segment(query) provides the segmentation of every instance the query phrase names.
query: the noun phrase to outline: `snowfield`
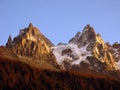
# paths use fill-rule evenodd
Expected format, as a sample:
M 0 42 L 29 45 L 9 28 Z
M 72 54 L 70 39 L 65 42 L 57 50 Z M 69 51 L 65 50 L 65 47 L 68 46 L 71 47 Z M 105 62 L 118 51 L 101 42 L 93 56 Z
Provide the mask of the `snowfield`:
M 53 53 L 55 56 L 59 65 L 63 64 L 62 63 L 66 58 L 70 60 L 71 61 L 72 61 L 71 65 L 77 64 L 75 65 L 77 65 L 81 63 L 81 61 L 85 61 L 85 62 L 89 63 L 86 59 L 87 56 L 92 56 L 90 51 L 89 53 L 86 49 L 88 45 L 88 44 L 85 46 L 80 48 L 79 49 L 77 45 L 71 43 L 66 45 L 61 45 L 50 48 L 53 50 Z M 77 60 L 73 60 L 73 58 L 69 55 L 68 54 L 62 55 L 62 51 L 65 50 L 69 49 L 73 52 L 70 53 L 76 57 L 78 57 L 78 59 Z

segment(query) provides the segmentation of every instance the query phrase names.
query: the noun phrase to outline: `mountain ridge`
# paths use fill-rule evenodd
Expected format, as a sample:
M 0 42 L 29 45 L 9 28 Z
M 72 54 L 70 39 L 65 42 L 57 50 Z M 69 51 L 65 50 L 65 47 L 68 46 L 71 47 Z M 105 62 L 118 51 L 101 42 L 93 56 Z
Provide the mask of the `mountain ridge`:
M 34 27 L 31 22 L 28 27 L 20 30 L 19 35 L 17 36 L 12 40 L 11 36 L 9 36 L 8 41 L 6 44 L 6 47 L 12 49 L 14 53 L 15 53 L 19 56 L 24 56 L 42 60 L 42 59 L 45 60 L 56 63 L 60 68 L 65 69 L 83 69 L 94 70 L 98 72 L 102 71 L 111 70 L 118 70 L 119 68 L 119 60 L 115 60 L 119 58 L 115 58 L 115 53 L 113 56 L 113 51 L 116 52 L 112 49 L 110 49 L 112 45 L 109 46 L 105 43 L 100 34 L 96 34 L 96 33 L 93 27 L 90 26 L 90 24 L 88 24 L 83 28 L 82 32 L 77 32 L 77 33 L 74 37 L 69 40 L 68 44 L 62 44 L 62 43 L 57 46 L 54 46 L 52 42 L 41 33 L 38 28 Z M 113 47 L 114 49 L 114 44 Z

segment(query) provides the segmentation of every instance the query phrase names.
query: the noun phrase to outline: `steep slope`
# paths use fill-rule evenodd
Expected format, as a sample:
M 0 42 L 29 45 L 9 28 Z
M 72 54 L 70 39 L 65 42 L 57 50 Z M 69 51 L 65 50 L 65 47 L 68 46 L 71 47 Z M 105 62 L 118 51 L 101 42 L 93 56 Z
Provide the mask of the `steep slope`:
M 116 62 L 116 64 L 119 70 L 120 70 L 120 43 L 117 42 L 112 45 L 108 44 L 109 49 L 113 56 Z
M 8 41 L 6 44 L 6 47 L 13 51 L 16 54 L 21 58 L 24 57 L 32 58 L 34 60 L 43 60 L 51 63 L 55 63 L 55 58 L 52 52 L 50 51 L 50 47 L 54 45 L 50 42 L 50 40 L 45 37 L 39 30 L 39 29 L 35 27 L 30 23 L 28 27 L 29 28 L 27 28 L 20 30 L 20 32 L 18 36 L 17 36 L 12 40 L 11 36 L 9 36 Z
M 98 71 L 102 71 L 117 70 L 117 65 L 116 67 L 115 61 L 110 51 L 108 51 L 108 47 L 107 46 L 104 42 L 102 38 L 99 34 L 96 34 L 94 30 L 90 25 L 86 25 L 82 32 L 83 33 L 79 32 L 71 39 L 67 45 L 60 45 L 53 47 L 52 48 L 53 52 L 57 59 L 58 64 L 62 67 L 61 68 L 67 69 L 71 69 L 80 70 L 78 69 L 94 70 L 98 72 Z

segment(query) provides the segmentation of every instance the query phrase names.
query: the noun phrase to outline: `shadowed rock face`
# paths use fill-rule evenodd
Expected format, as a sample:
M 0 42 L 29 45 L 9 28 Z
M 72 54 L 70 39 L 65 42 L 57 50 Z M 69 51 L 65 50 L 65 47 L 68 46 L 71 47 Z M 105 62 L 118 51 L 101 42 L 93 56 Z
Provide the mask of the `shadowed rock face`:
M 70 42 L 68 43 L 73 43 L 78 45 L 78 47 L 80 47 L 84 46 L 89 43 L 92 42 L 94 42 L 96 39 L 96 34 L 93 28 L 88 24 L 89 25 L 86 25 L 82 32 L 83 33 L 79 32 L 74 36 L 76 37 L 74 37 L 68 41 Z
M 117 62 L 120 60 L 120 44 L 116 42 L 117 43 L 115 43 L 111 46 L 110 47 L 111 53 L 112 53 L 114 57 Z
M 72 69 L 72 67 L 74 67 L 73 70 L 75 67 L 84 69 L 88 68 L 87 69 L 98 71 L 96 72 L 102 71 L 117 70 L 117 67 L 115 63 L 115 60 L 112 54 L 109 50 L 108 48 L 109 48 L 105 43 L 102 38 L 100 34 L 96 34 L 93 28 L 93 26 L 92 28 L 89 24 L 87 25 L 86 25 L 82 32 L 78 32 L 73 38 L 69 40 L 68 44 L 64 45 L 58 46 L 58 51 L 59 49 L 59 48 L 63 47 L 63 50 L 61 52 L 61 57 L 65 57 L 62 63 L 62 67 L 68 67 L 65 69 Z M 75 50 L 72 49 L 76 47 L 77 47 L 77 53 L 75 48 Z M 82 59 L 80 58 L 83 57 Z M 66 59 L 67 57 L 67 61 Z M 77 63 L 74 63 L 75 62 Z
M 54 61 L 55 59 L 55 58 L 51 51 L 50 52 L 50 47 L 53 46 L 53 45 L 50 40 L 45 37 L 39 30 L 39 29 L 35 27 L 30 23 L 28 27 L 29 28 L 27 28 L 20 30 L 20 32 L 18 36 L 13 39 L 13 42 L 10 36 L 6 45 L 6 47 L 10 49 L 19 56 L 21 57 L 22 56 L 30 57 L 34 59 L 49 61 Z

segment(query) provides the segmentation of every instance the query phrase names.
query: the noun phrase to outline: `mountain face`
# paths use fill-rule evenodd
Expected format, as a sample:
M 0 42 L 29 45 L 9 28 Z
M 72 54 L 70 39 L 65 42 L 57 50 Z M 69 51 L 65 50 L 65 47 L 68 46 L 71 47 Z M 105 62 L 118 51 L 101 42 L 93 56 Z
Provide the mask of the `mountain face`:
M 24 56 L 27 57 L 28 57 L 39 60 L 50 61 L 50 62 L 55 60 L 55 58 L 53 54 L 50 50 L 50 47 L 53 46 L 53 45 L 50 40 L 45 37 L 39 30 L 39 29 L 35 27 L 30 23 L 28 27 L 29 28 L 27 28 L 20 30 L 20 32 L 18 36 L 17 36 L 12 40 L 11 36 L 9 36 L 8 41 L 6 44 L 6 47 L 10 49 L 16 54 L 20 57 Z
M 84 70 L 94 70 L 98 72 L 102 71 L 117 70 L 118 68 L 115 62 L 115 59 L 113 54 L 109 49 L 109 48 L 103 40 L 100 34 L 96 34 L 94 30 L 90 25 L 86 25 L 82 32 L 78 32 L 73 38 L 69 40 L 68 44 L 61 44 L 57 46 L 53 47 L 52 48 L 53 52 L 57 59 L 58 64 L 62 67 L 60 68 L 67 69 Z M 112 47 L 114 48 L 115 46 L 113 45 Z

